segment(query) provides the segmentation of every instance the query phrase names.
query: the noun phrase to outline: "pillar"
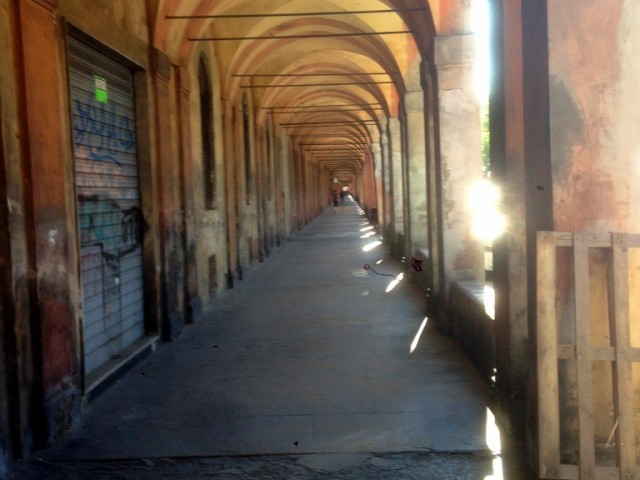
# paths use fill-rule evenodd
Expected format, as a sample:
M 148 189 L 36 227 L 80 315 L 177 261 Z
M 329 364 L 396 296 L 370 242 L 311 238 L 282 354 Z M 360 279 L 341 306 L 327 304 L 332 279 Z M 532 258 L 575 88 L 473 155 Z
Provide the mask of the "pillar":
M 393 211 L 391 207 L 392 202 L 391 201 L 392 190 L 391 183 L 391 172 L 390 151 L 388 134 L 386 132 L 380 136 L 380 148 L 382 174 L 382 189 L 381 193 L 382 199 L 382 222 L 383 228 L 382 232 L 385 237 L 389 239 L 393 238 Z
M 527 234 L 526 200 L 534 194 L 534 203 L 545 192 L 529 189 L 525 176 L 523 62 L 523 34 L 521 1 L 492 0 L 490 4 L 493 35 L 491 41 L 493 82 L 490 103 L 490 122 L 491 142 L 490 153 L 492 182 L 500 189 L 502 197 L 501 207 L 506 220 L 507 230 L 494 244 L 493 250 L 495 303 L 496 373 L 496 384 L 505 409 L 515 412 L 512 423 L 515 431 L 524 438 L 527 425 L 536 424 L 533 417 L 521 414 L 526 411 L 530 416 L 535 407 L 526 403 L 530 366 L 533 360 L 530 356 L 528 293 L 530 280 L 529 271 L 533 275 L 533 266 L 528 265 L 527 244 L 534 239 L 534 232 Z
M 185 257 L 184 262 L 185 274 L 184 290 L 186 313 L 186 321 L 193 322 L 200 318 L 202 311 L 202 304 L 198 292 L 198 277 L 196 255 L 195 210 L 193 193 L 195 189 L 194 184 L 193 162 L 191 146 L 192 142 L 190 124 L 191 126 L 191 112 L 189 106 L 189 99 L 190 95 L 188 73 L 180 68 L 178 80 L 178 102 L 180 138 L 180 165 L 179 169 L 181 189 L 181 209 L 184 252 Z
M 223 100 L 223 125 L 225 180 L 224 184 L 226 199 L 226 221 L 228 262 L 227 281 L 227 286 L 233 289 L 235 280 L 239 276 L 238 247 L 238 238 L 237 227 L 238 221 L 237 204 L 236 195 L 237 197 L 236 172 L 237 168 L 235 154 L 235 109 L 229 100 Z
M 391 208 L 393 212 L 393 235 L 390 239 L 393 253 L 397 256 L 401 256 L 405 255 L 404 248 L 405 227 L 404 206 L 405 197 L 403 177 L 402 145 L 401 140 L 401 126 L 398 118 L 390 118 L 388 128 L 389 144 L 391 195 Z
M 409 248 L 406 255 L 412 255 L 416 248 L 425 248 L 428 244 L 427 201 L 428 191 L 427 187 L 425 127 L 424 106 L 424 96 L 422 91 L 406 92 L 404 102 L 406 116 L 408 184 L 405 197 L 408 204 L 408 221 L 410 225 L 410 236 L 407 241 Z
M 18 62 L 24 69 L 24 89 L 19 96 L 25 101 L 19 106 L 25 118 L 22 149 L 25 160 L 23 173 L 28 180 L 30 198 L 22 207 L 28 219 L 29 269 L 34 277 L 30 286 L 36 294 L 38 308 L 30 320 L 29 331 L 17 332 L 27 335 L 23 341 L 31 336 L 31 351 L 25 353 L 34 358 L 33 369 L 30 373 L 29 395 L 38 409 L 30 420 L 35 427 L 35 444 L 40 447 L 53 442 L 79 418 L 81 391 L 80 374 L 81 356 L 78 324 L 80 316 L 74 311 L 71 294 L 77 292 L 76 237 L 73 231 L 74 205 L 71 170 L 68 132 L 61 121 L 61 113 L 67 109 L 61 92 L 65 91 L 63 67 L 60 63 L 58 27 L 55 17 L 57 2 L 42 2 L 26 0 L 19 4 L 22 60 Z
M 429 287 L 434 292 L 442 291 L 444 283 L 444 271 L 442 257 L 441 231 L 442 227 L 440 210 L 442 187 L 440 183 L 440 165 L 438 161 L 437 116 L 437 103 L 438 93 L 436 80 L 437 76 L 433 62 L 425 62 L 422 67 L 422 79 L 425 121 L 424 119 L 426 150 L 426 186 L 427 198 L 428 236 L 427 243 L 429 254 L 429 262 L 423 266 L 428 277 Z
M 384 165 L 382 149 L 380 143 L 373 143 L 368 157 L 365 161 L 374 164 L 372 165 L 365 165 L 365 168 L 373 169 L 373 185 L 375 185 L 375 193 L 368 198 L 374 200 L 371 204 L 366 206 L 369 208 L 376 208 L 377 220 L 379 227 L 379 232 L 384 232 L 386 225 L 384 218 L 385 218 L 385 211 L 384 206 L 385 202 L 384 197 L 384 186 L 385 182 L 384 173 Z M 361 195 L 365 192 L 359 193 Z
M 175 107 L 175 81 L 174 68 L 166 55 L 156 49 L 152 65 L 155 91 L 157 159 L 158 196 L 155 200 L 158 207 L 161 248 L 161 282 L 163 318 L 162 331 L 165 339 L 173 339 L 181 332 L 184 322 L 184 262 L 181 237 L 182 223 L 178 220 L 181 201 L 179 197 L 179 180 L 178 146 L 175 140 L 174 126 L 177 118 Z
M 472 219 L 468 196 L 474 185 L 482 179 L 482 165 L 480 131 L 481 125 L 479 102 L 475 95 L 473 83 L 474 40 L 472 35 L 450 35 L 435 38 L 435 64 L 437 72 L 437 84 L 439 111 L 439 130 L 440 162 L 439 181 L 441 186 L 440 213 L 442 224 L 442 257 L 444 276 L 443 292 L 446 297 L 450 283 L 458 279 L 471 278 L 482 280 L 484 276 L 483 245 L 472 233 Z

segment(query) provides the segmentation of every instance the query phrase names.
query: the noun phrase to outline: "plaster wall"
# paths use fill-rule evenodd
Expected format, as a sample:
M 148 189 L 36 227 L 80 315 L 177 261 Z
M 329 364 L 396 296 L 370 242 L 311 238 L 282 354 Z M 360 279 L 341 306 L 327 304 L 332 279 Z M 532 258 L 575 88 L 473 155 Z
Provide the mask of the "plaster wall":
M 145 0 L 130 0 L 126 2 L 109 0 L 59 0 L 56 15 L 68 22 L 138 65 L 147 68 L 149 63 L 149 51 L 148 42 L 149 34 Z
M 637 18 L 640 6 L 634 7 L 620 0 L 582 2 L 579 9 L 572 8 L 565 2 L 549 2 L 551 140 L 555 206 L 555 222 L 558 230 L 577 231 L 637 231 L 640 227 L 638 200 L 640 190 L 633 188 L 632 181 L 639 173 L 638 157 L 640 142 L 637 138 L 640 127 L 640 112 L 628 99 L 638 91 L 632 80 L 640 71 L 640 67 L 630 54 L 640 43 L 631 33 L 629 19 Z

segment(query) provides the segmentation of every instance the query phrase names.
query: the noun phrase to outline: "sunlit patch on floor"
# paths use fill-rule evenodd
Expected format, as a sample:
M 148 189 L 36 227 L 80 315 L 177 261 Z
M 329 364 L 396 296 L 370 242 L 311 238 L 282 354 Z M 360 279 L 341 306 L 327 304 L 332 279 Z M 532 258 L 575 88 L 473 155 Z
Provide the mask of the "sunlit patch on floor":
M 421 338 L 424 330 L 428 322 L 428 317 L 425 317 L 422 322 L 410 346 L 410 353 L 413 353 L 416 349 Z
M 396 278 L 390 282 L 385 291 L 385 293 L 389 293 L 390 292 L 402 281 L 404 277 L 404 273 L 399 273 Z
M 368 252 L 374 249 L 382 244 L 382 242 L 378 240 L 376 241 L 374 241 L 364 246 L 363 249 L 364 252 Z

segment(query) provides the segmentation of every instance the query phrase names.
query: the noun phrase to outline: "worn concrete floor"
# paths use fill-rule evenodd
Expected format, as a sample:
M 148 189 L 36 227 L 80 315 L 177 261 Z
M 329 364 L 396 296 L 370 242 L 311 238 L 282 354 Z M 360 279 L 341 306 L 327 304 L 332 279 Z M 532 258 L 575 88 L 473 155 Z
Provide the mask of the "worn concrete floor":
M 335 213 L 331 207 L 262 262 L 253 265 L 236 287 L 221 294 L 198 323 L 187 326 L 179 338 L 160 347 L 86 407 L 81 422 L 59 447 L 38 453 L 30 460 L 17 465 L 16 480 L 49 479 L 245 478 L 318 479 L 502 479 L 502 454 L 491 440 L 491 392 L 453 341 L 441 335 L 426 319 L 424 297 L 410 281 L 402 280 L 391 290 L 395 279 L 362 268 L 367 263 L 378 273 L 397 276 L 406 267 L 388 255 L 355 205 L 347 205 Z

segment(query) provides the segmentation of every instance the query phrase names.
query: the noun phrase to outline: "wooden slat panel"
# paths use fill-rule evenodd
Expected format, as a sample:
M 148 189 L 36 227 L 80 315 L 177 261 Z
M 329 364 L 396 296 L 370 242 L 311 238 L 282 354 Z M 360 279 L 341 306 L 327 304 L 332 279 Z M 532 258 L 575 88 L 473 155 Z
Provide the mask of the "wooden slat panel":
M 611 246 L 611 233 L 580 233 L 581 241 L 585 246 L 595 248 L 607 248 Z M 560 247 L 572 247 L 575 241 L 574 234 L 566 232 L 555 232 L 556 245 Z
M 640 234 L 625 234 L 623 239 L 624 243 L 623 246 L 627 247 L 628 248 L 640 248 Z
M 640 470 L 636 464 L 632 377 L 632 362 L 640 362 L 640 348 L 632 348 L 630 344 L 628 265 L 627 248 L 640 248 L 640 235 L 633 234 L 538 232 L 537 320 L 539 409 L 540 478 L 570 480 L 628 480 L 640 478 Z M 617 463 L 621 468 L 595 466 L 595 440 L 593 419 L 592 361 L 611 361 L 612 365 L 615 410 L 619 423 L 616 433 Z M 576 359 L 580 450 L 580 465 L 559 464 L 559 434 L 558 359 Z M 606 248 L 612 250 L 609 268 L 609 305 L 612 346 L 592 348 L 590 344 L 589 292 L 589 248 Z M 576 345 L 558 344 L 555 303 L 557 279 L 556 274 L 556 251 L 557 247 L 574 247 L 576 331 Z
M 556 296 L 556 251 L 555 238 L 553 232 L 538 232 L 537 237 L 537 359 L 538 400 L 539 404 L 538 432 L 540 472 L 541 478 L 558 478 L 560 462 L 560 442 L 557 351 L 558 347 L 555 300 Z
M 559 344 L 557 349 L 558 353 L 557 352 L 558 359 L 564 359 L 562 360 L 572 359 L 576 359 L 576 350 L 575 345 L 563 344 Z
M 615 361 L 615 349 L 612 347 L 595 347 L 591 349 L 591 359 L 595 361 Z M 558 344 L 558 351 L 557 355 L 559 360 L 566 360 L 570 359 L 574 360 L 577 358 L 576 347 L 575 345 L 563 344 Z
M 585 239 L 587 246 L 595 248 L 608 248 L 612 246 L 611 233 L 587 233 Z M 556 239 L 556 246 L 561 247 L 569 247 L 573 246 L 573 233 L 567 232 L 553 232 Z M 640 234 L 625 234 L 624 245 L 628 248 L 640 248 Z
M 574 234 L 574 272 L 575 306 L 576 315 L 575 322 L 577 363 L 576 361 L 577 377 L 578 407 L 580 476 L 580 480 L 590 480 L 595 479 L 595 443 L 593 417 L 592 382 L 592 369 L 590 339 L 589 296 L 589 237 L 584 234 Z
M 627 479 L 639 478 L 634 475 L 634 469 L 637 473 L 635 445 L 631 356 L 628 293 L 628 252 L 625 246 L 627 242 L 627 235 L 621 234 L 614 234 L 611 258 L 609 269 L 609 303 L 611 338 L 615 348 L 616 357 L 613 372 L 614 402 L 618 423 L 616 434 L 617 446 L 616 452 L 622 480 Z
M 607 467 L 597 466 L 595 469 L 595 480 L 620 480 L 619 469 L 615 467 Z M 578 466 L 563 464 L 560 467 L 560 476 L 557 478 L 564 480 L 579 480 L 579 471 Z
M 591 359 L 595 361 L 615 361 L 615 349 L 612 347 L 594 347 L 591 351 Z

